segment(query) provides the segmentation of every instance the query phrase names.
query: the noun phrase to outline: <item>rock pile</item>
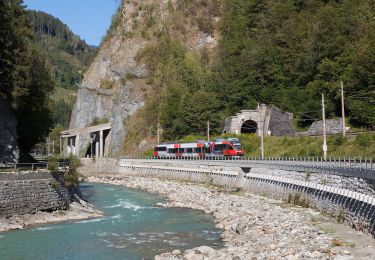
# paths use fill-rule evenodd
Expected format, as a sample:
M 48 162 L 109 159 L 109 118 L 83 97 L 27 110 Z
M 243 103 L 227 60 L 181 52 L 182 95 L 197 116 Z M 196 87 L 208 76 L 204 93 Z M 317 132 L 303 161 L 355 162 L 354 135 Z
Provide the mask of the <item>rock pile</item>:
M 168 201 L 163 206 L 170 207 L 186 207 L 201 210 L 208 214 L 213 214 L 218 228 L 222 229 L 221 239 L 225 242 L 225 247 L 221 249 L 216 249 L 206 246 L 195 248 L 181 252 L 177 250 L 154 257 L 159 260 L 164 259 L 235 259 L 303 259 L 307 258 L 322 259 L 330 259 L 341 255 L 344 249 L 340 247 L 332 247 L 332 238 L 311 224 L 310 220 L 295 211 L 275 205 L 263 198 L 244 193 L 240 196 L 221 191 L 216 188 L 210 189 L 204 186 L 153 179 L 129 177 L 120 179 L 89 177 L 89 181 L 115 184 L 148 191 L 165 195 Z

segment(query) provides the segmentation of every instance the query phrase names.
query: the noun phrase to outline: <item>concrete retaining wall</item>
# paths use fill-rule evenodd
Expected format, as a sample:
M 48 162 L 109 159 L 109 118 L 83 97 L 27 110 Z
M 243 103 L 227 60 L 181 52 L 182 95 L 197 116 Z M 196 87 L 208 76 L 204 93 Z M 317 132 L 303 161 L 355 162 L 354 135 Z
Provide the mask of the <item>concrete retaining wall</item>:
M 66 209 L 72 200 L 73 191 L 69 190 L 61 184 L 61 175 L 52 176 L 49 172 L 38 173 L 32 172 L 34 173 L 12 174 L 0 173 L 0 217 L 9 217 L 15 215 L 32 214 L 38 211 L 47 211 L 49 212 L 60 209 Z
M 229 188 L 235 188 L 239 187 L 256 194 L 264 195 L 278 199 L 289 200 L 299 200 L 296 202 L 311 207 L 316 208 L 337 218 L 344 221 L 356 229 L 370 233 L 375 235 L 375 198 L 374 185 L 373 181 L 356 178 L 333 175 L 313 173 L 306 173 L 291 171 L 267 169 L 252 169 L 249 173 L 245 173 L 239 168 L 234 167 L 228 168 L 213 167 L 208 165 L 184 165 L 182 161 L 159 163 L 130 162 L 129 160 L 105 160 L 102 162 L 90 163 L 86 163 L 82 170 L 85 174 L 97 176 L 106 176 L 121 177 L 131 176 L 154 177 L 165 179 L 171 179 L 213 184 L 223 186 Z

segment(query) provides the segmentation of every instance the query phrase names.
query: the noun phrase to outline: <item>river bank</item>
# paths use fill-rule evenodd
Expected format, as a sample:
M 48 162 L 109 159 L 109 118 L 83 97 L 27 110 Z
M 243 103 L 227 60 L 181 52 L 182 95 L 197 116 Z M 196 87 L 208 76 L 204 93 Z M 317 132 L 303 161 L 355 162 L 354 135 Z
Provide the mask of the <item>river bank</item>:
M 231 194 L 220 190 L 216 187 L 210 188 L 200 185 L 135 177 L 128 177 L 119 179 L 111 178 L 88 177 L 88 181 L 124 186 L 164 195 L 167 200 L 162 206 L 169 207 L 183 207 L 197 209 L 213 215 L 216 222 L 216 227 L 222 229 L 221 239 L 225 242 L 225 247 L 217 250 L 206 246 L 196 248 L 181 252 L 177 250 L 170 253 L 165 253 L 155 257 L 155 259 L 204 259 L 253 259 L 296 259 L 307 258 L 330 259 L 344 257 L 350 257 L 350 248 L 335 243 L 335 238 L 330 234 L 324 233 L 311 223 L 311 219 L 289 208 L 283 208 L 274 204 L 269 200 L 246 193 Z
M 74 201 L 70 204 L 66 210 L 58 210 L 51 212 L 44 212 L 40 211 L 33 214 L 15 215 L 8 218 L 0 218 L 0 232 L 18 229 L 22 229 L 26 227 L 37 225 L 61 222 L 71 220 L 81 220 L 103 216 L 102 212 L 94 209 L 92 205 L 79 198 L 75 195 Z

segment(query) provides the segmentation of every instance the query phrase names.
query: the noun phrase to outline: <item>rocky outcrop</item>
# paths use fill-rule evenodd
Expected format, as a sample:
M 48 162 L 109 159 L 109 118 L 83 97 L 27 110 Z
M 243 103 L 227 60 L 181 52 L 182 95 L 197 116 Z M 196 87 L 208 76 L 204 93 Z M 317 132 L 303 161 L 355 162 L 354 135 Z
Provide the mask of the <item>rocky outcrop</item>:
M 146 80 L 150 73 L 146 65 L 138 62 L 136 58 L 139 51 L 149 44 L 157 41 L 157 33 L 169 20 L 170 25 L 174 23 L 170 9 L 170 4 L 177 6 L 179 1 L 165 1 L 147 0 L 145 1 L 122 1 L 122 6 L 117 15 L 117 27 L 110 33 L 102 44 L 96 58 L 85 75 L 82 83 L 78 91 L 77 98 L 71 116 L 70 128 L 80 128 L 89 126 L 96 119 L 108 120 L 111 124 L 109 155 L 114 155 L 118 153 L 123 145 L 129 123 L 128 119 L 132 120 L 132 115 L 142 107 L 147 100 L 147 96 L 152 88 L 153 83 Z M 184 31 L 183 37 L 174 26 L 170 26 L 169 31 L 175 38 L 181 38 L 188 50 L 195 51 L 207 46 L 211 48 L 216 47 L 216 36 L 201 32 L 195 25 Z M 82 137 L 80 147 L 88 147 L 89 140 Z
M 126 130 L 123 123 L 125 118 L 133 114 L 137 109 L 143 105 L 143 99 L 136 95 L 138 85 L 136 80 L 132 81 L 123 80 L 127 77 L 131 79 L 141 68 L 145 70 L 144 66 L 138 66 L 134 60 L 135 55 L 138 49 L 143 45 L 141 41 L 131 41 L 122 39 L 121 35 L 117 35 L 104 44 L 90 68 L 86 74 L 80 89 L 78 90 L 77 99 L 73 109 L 70 125 L 70 128 L 80 128 L 89 126 L 95 118 L 110 121 L 112 125 L 111 140 L 115 140 L 110 144 L 110 153 L 115 155 L 119 150 Z M 81 147 L 87 146 L 84 142 Z M 142 76 L 145 74 L 138 74 Z
M 17 142 L 17 136 L 16 132 L 17 122 L 16 118 L 12 109 L 8 102 L 5 100 L 0 99 L 0 164 L 5 163 L 13 163 L 18 161 L 19 153 Z

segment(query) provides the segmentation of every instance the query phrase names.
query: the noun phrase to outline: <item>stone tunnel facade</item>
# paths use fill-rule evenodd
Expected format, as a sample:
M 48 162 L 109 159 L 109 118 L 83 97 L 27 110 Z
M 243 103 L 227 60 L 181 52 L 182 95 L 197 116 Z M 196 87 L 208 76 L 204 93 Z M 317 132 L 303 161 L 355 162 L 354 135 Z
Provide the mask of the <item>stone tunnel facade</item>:
M 263 132 L 263 135 L 272 136 L 295 136 L 296 133 L 293 127 L 293 114 L 285 112 L 275 106 L 268 106 L 262 103 L 257 109 L 253 110 L 243 110 L 238 113 L 234 116 L 226 118 L 223 133 L 232 133 L 236 134 L 251 133 L 256 133 L 259 137 Z

